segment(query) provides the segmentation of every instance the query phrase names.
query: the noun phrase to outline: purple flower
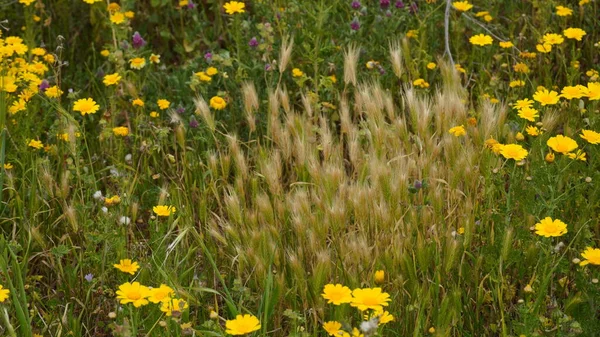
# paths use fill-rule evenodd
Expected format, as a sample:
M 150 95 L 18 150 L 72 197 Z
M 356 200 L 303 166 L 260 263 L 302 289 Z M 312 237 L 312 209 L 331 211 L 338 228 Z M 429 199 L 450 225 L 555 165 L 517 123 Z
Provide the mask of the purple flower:
M 411 3 L 409 10 L 410 13 L 414 14 L 418 11 L 418 7 L 416 3 Z
M 266 65 L 265 63 L 265 71 L 269 71 L 272 70 L 271 64 L 267 63 Z
M 400 0 L 396 1 L 395 6 L 395 7 L 401 9 L 405 7 L 405 3 L 404 5 L 403 1 Z
M 416 190 L 417 188 L 417 190 L 422 188 L 422 182 L 418 180 L 415 180 L 414 184 L 413 185 Z
M 354 0 L 351 5 L 352 8 L 355 9 L 360 9 L 361 5 L 359 1 L 358 0 Z
M 193 117 L 192 117 L 189 123 L 189 127 L 192 128 L 197 128 L 199 126 L 199 122 Z
M 252 37 L 248 43 L 249 46 L 253 48 L 256 48 L 259 44 L 256 38 L 257 37 Z
M 42 80 L 42 81 L 39 86 L 39 90 L 43 92 L 44 91 L 50 87 L 49 82 L 46 79 Z
M 187 4 L 188 9 L 193 9 L 197 6 L 190 0 L 188 3 L 188 6 Z
M 211 52 L 206 52 L 208 53 L 205 53 L 204 57 L 207 62 L 210 62 L 212 60 L 212 56 L 213 56 Z
M 351 23 L 350 25 L 352 30 L 356 31 L 360 29 L 360 24 L 357 18 L 355 17 Z
M 390 0 L 380 0 L 380 7 L 383 9 L 387 9 L 390 5 Z
M 132 44 L 135 49 L 138 49 L 146 45 L 146 42 L 139 33 L 139 32 L 136 31 L 133 36 L 132 39 Z
M 91 282 L 93 279 L 93 274 L 89 273 L 84 276 L 84 277 L 87 282 Z
M 185 113 L 185 108 L 181 106 L 177 108 L 176 111 L 178 114 L 182 114 Z

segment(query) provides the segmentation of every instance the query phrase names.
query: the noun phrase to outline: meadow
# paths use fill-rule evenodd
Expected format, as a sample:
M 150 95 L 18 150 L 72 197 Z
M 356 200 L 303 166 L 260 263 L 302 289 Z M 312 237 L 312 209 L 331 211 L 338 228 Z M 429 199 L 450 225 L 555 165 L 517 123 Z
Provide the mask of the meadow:
M 598 0 L 406 0 L 138 0 L 11 0 L 0 2 L 0 308 L 0 335 L 12 337 L 192 336 L 307 337 L 469 337 L 600 336 L 600 20 Z

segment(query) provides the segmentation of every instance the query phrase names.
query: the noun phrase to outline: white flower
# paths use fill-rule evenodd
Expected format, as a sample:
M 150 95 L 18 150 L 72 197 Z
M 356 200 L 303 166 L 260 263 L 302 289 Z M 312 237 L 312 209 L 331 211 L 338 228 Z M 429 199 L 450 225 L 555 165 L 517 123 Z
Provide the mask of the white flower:
M 103 213 L 107 213 L 108 212 L 108 208 L 106 207 L 102 207 L 101 209 Z
M 120 216 L 119 222 L 120 224 L 125 225 L 129 225 L 131 220 L 130 219 L 129 217 L 123 216 L 121 218 Z
M 103 196 L 101 191 L 99 190 L 97 191 L 93 194 L 93 198 L 97 200 L 101 199 Z
M 125 161 L 130 162 L 132 159 L 132 154 L 127 154 L 125 157 Z

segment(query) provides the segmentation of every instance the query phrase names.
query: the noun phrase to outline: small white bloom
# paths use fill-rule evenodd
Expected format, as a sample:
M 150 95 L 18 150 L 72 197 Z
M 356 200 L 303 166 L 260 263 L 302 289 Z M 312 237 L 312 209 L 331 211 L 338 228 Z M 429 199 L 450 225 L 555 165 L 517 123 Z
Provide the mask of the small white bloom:
M 129 217 L 123 216 L 121 218 L 120 216 L 119 222 L 120 224 L 125 225 L 129 225 L 131 220 L 130 219 Z
M 131 162 L 132 158 L 132 154 L 127 154 L 125 157 L 125 161 L 130 162 Z
M 97 191 L 93 194 L 93 198 L 97 200 L 101 199 L 103 196 L 101 191 L 99 190 Z
M 108 212 L 108 208 L 106 207 L 102 207 L 101 209 L 103 213 L 107 213 Z

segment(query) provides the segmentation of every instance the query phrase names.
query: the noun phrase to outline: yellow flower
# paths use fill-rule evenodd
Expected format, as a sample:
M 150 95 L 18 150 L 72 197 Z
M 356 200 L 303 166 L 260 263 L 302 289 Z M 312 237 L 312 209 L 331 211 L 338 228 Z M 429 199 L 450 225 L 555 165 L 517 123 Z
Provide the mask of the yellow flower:
M 26 5 L 24 6 L 28 6 L 34 1 L 36 0 L 19 0 L 19 3 Z
M 301 70 L 297 68 L 293 68 L 292 71 L 293 78 L 294 77 L 302 77 L 304 74 Z
M 132 11 L 126 11 L 124 14 L 125 17 L 129 19 L 133 19 L 135 17 L 135 13 Z
M 117 195 L 114 195 L 114 196 L 106 198 L 105 199 L 104 201 L 106 206 L 111 206 L 117 204 L 121 202 L 121 198 Z
M 134 106 L 138 106 L 142 107 L 146 104 L 139 98 L 137 98 L 133 100 L 132 103 Z
M 567 233 L 567 225 L 559 219 L 554 220 L 550 217 L 546 217 L 535 225 L 536 234 L 541 236 L 548 237 L 557 237 Z
M 252 315 L 247 314 L 245 315 L 237 315 L 235 319 L 226 321 L 226 333 L 233 335 L 242 335 L 247 334 L 251 332 L 259 330 L 261 327 L 260 321 L 256 317 Z
M 421 78 L 418 79 L 414 81 L 413 82 L 413 86 L 417 86 L 423 88 L 428 88 L 430 86 L 428 82 Z
M 582 256 L 585 260 L 580 262 L 580 265 L 583 266 L 588 265 L 586 264 L 600 265 L 600 249 L 597 248 L 587 247 L 583 253 L 581 254 Z M 1 295 L 0 297 L 0 303 L 1 301 Z M 1 290 L 1 285 L 0 288 Z
M 13 165 L 10 163 L 5 163 L 4 165 L 4 169 L 7 170 L 9 170 L 13 168 Z
M 578 41 L 581 41 L 583 36 L 587 35 L 585 34 L 587 33 L 583 30 L 579 28 L 568 28 L 563 31 L 564 36 L 570 39 L 574 39 Z
M 330 336 L 336 336 L 342 331 L 341 328 L 342 327 L 341 323 L 340 323 L 336 321 L 330 321 L 323 324 L 323 327 Z
M 357 288 L 352 291 L 352 302 L 349 304 L 353 307 L 357 307 L 361 311 L 372 309 L 378 311 L 383 310 L 383 306 L 389 305 L 390 297 L 388 293 L 382 292 L 382 288 Z
M 500 43 L 499 41 L 499 46 L 504 49 L 511 48 L 515 45 L 510 41 L 501 41 Z
M 410 30 L 406 33 L 406 37 L 408 38 L 412 38 L 416 39 L 418 36 L 418 30 Z M 377 62 L 373 63 L 376 64 L 380 64 Z M 373 68 L 368 68 L 371 69 Z
M 593 144 L 600 144 L 600 133 L 590 130 L 582 130 L 581 133 L 580 137 L 588 142 L 588 143 Z
M 581 85 L 576 85 L 578 86 L 567 86 L 562 89 L 560 97 L 565 97 L 563 98 L 569 99 L 580 98 L 587 95 L 587 88 Z
M 558 103 L 559 99 L 559 94 L 555 91 L 550 91 L 544 88 L 544 89 L 539 90 L 533 95 L 533 99 L 538 102 L 540 102 L 542 106 L 551 105 Z
M 374 275 L 374 277 L 375 283 L 376 283 L 380 284 L 384 282 L 385 278 L 385 271 L 383 270 L 377 270 Z
M 176 208 L 173 206 L 157 205 L 159 206 L 154 206 L 153 209 L 154 213 L 158 215 L 158 216 L 162 216 L 167 217 L 176 212 Z
M 521 80 L 514 80 L 509 83 L 509 86 L 512 88 L 519 87 L 523 87 L 525 84 L 525 82 Z
M 481 46 L 490 45 L 494 42 L 491 36 L 483 34 L 477 34 L 479 35 L 472 36 L 469 40 L 471 44 Z
M 147 298 L 149 295 L 149 288 L 140 284 L 139 282 L 135 282 L 131 283 L 127 282 L 119 286 L 119 290 L 116 291 L 117 299 L 119 299 L 121 304 L 133 303 L 134 307 L 138 308 L 138 307 L 149 304 Z
M 103 50 L 99 53 L 104 57 L 108 57 L 110 55 L 110 51 L 105 49 L 106 50 Z
M 87 98 L 85 99 L 80 99 L 75 102 L 73 108 L 74 111 L 79 111 L 81 114 L 83 116 L 87 114 L 92 114 L 96 113 L 99 109 L 99 107 L 95 101 L 91 98 Z
M 129 130 L 127 127 L 121 126 L 120 127 L 116 127 L 112 129 L 114 135 L 119 136 L 125 137 L 126 136 L 129 134 Z
M 347 287 L 340 284 L 328 284 L 324 286 L 323 292 L 321 296 L 328 301 L 329 304 L 339 305 L 344 303 L 348 303 L 352 302 L 352 291 Z
M 227 105 L 226 101 L 222 98 L 218 96 L 215 96 L 210 99 L 210 107 L 211 107 L 217 110 L 223 110 Z
M 572 151 L 571 153 L 567 153 L 566 156 L 570 158 L 570 159 L 583 161 L 587 161 L 586 154 L 586 153 L 579 149 L 574 153 Z
M 136 271 L 140 268 L 139 264 L 136 262 L 132 262 L 132 260 L 130 259 L 124 259 L 120 260 L 119 264 L 115 264 L 113 265 L 114 267 L 122 272 L 127 273 L 134 275 Z
M 538 111 L 536 109 L 528 107 L 526 107 L 519 110 L 518 116 L 531 122 L 532 122 L 536 121 L 534 120 L 539 117 Z
M 13 115 L 20 111 L 22 111 L 26 110 L 26 101 L 22 99 L 18 99 L 20 100 L 15 100 L 11 106 L 10 105 L 9 112 Z
M 130 65 L 131 68 L 136 69 L 141 69 L 146 65 L 146 61 L 145 58 L 143 58 L 137 57 L 139 58 L 134 58 L 129 61 Z
M 429 62 L 426 66 L 428 69 L 432 70 L 436 68 L 437 66 L 437 64 L 433 62 Z
M 552 45 L 548 43 L 543 43 L 545 44 L 537 44 L 536 46 L 536 50 L 541 53 L 548 53 L 552 51 Z
M 513 108 L 518 110 L 531 107 L 534 103 L 534 101 L 529 99 L 525 98 L 526 99 L 518 100 L 514 103 Z
M 600 83 L 592 82 L 591 82 L 587 84 L 587 97 L 591 100 L 600 100 Z
M 42 56 L 46 54 L 46 50 L 43 48 L 39 48 L 33 48 L 31 51 L 32 54 L 38 56 Z
M 518 132 L 515 137 L 516 140 L 518 141 L 522 141 L 526 138 L 524 136 L 521 132 Z
M 452 3 L 453 6 L 456 10 L 465 12 L 469 10 L 474 6 L 471 4 L 467 1 L 456 1 Z
M 44 146 L 42 142 L 38 140 L 33 140 L 33 139 L 29 141 L 28 146 L 36 149 L 40 149 L 44 147 Z
M 157 102 L 158 105 L 161 110 L 163 110 L 168 109 L 171 103 L 168 100 L 164 99 L 159 99 Z
M 568 16 L 572 15 L 573 11 L 570 8 L 562 6 L 557 6 L 556 9 L 556 14 L 559 16 Z
M 578 6 L 582 6 L 589 3 L 591 1 L 589 0 L 580 0 L 578 4 L 580 5 Z
M 107 7 L 107 9 L 111 14 L 120 10 L 121 8 L 121 7 L 118 3 L 114 2 L 112 3 L 110 3 Z
M 205 82 L 209 82 L 213 79 L 204 72 L 202 71 L 199 72 L 196 72 L 194 75 L 201 81 Z
M 542 39 L 544 44 L 557 45 L 562 44 L 564 41 L 564 37 L 559 34 L 551 33 L 547 33 L 549 34 L 545 34 Z
M 57 98 L 61 96 L 63 92 L 64 91 L 60 90 L 57 86 L 53 86 L 45 90 L 45 95 L 50 98 Z
M 150 62 L 154 64 L 159 64 L 160 62 L 160 55 L 152 54 L 151 55 L 149 58 Z
M 554 162 L 555 158 L 555 157 L 554 153 L 550 152 L 545 156 L 545 161 L 549 163 L 550 163 Z
M 115 24 L 120 24 L 124 22 L 125 21 L 125 17 L 123 13 L 119 12 L 116 12 L 110 16 L 110 21 Z
M 457 137 L 463 136 L 466 135 L 466 131 L 463 125 L 459 125 L 461 126 L 456 126 L 451 128 L 449 131 L 449 133 Z
M 209 67 L 208 69 L 207 67 L 206 74 L 209 76 L 213 76 L 217 74 L 218 74 L 218 70 L 214 67 Z
M 224 8 L 226 13 L 230 15 L 237 13 L 244 13 L 245 11 L 245 3 L 236 1 L 229 1 L 228 3 L 224 4 Z
M 159 113 L 155 112 L 157 111 L 154 111 L 150 112 L 150 117 L 155 118 L 159 117 Z
M 527 126 L 525 131 L 526 131 L 527 134 L 531 136 L 537 136 L 541 134 L 540 130 L 537 127 L 533 126 Z
M 530 71 L 529 67 L 525 64 L 521 62 L 522 63 L 518 63 L 513 66 L 513 70 L 518 73 L 521 73 L 528 74 Z
M 104 86 L 116 85 L 120 82 L 121 78 L 122 77 L 118 74 L 120 73 L 112 73 L 114 74 L 105 75 L 103 81 L 103 83 L 106 85 Z
M 9 296 L 11 290 L 3 288 L 2 284 L 1 286 L 0 284 L 0 303 L 4 303 Z
M 551 148 L 556 152 L 563 153 L 561 154 L 566 154 L 578 148 L 578 144 L 572 138 L 561 135 L 558 135 L 547 140 L 547 145 Z
M 148 300 L 153 303 L 166 302 L 168 302 L 172 297 L 175 293 L 173 289 L 165 284 L 161 284 L 158 288 L 154 288 L 150 289 Z
M 168 317 L 172 316 L 174 312 L 179 313 L 181 313 L 190 306 L 188 304 L 185 300 L 181 299 L 169 299 L 169 300 L 162 302 L 160 309 Z
M 528 153 L 529 152 L 520 145 L 516 144 L 508 144 L 506 145 L 502 145 L 499 149 L 500 154 L 505 158 L 508 159 L 515 159 L 513 160 L 518 161 L 522 160 L 527 157 Z

